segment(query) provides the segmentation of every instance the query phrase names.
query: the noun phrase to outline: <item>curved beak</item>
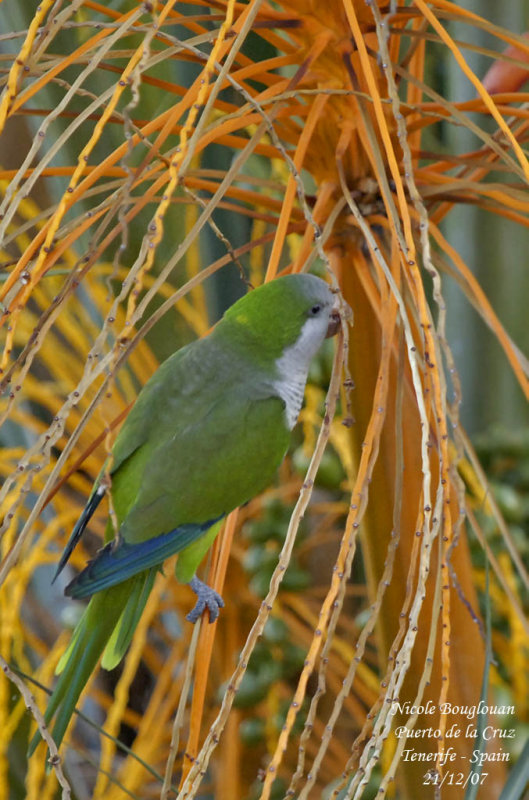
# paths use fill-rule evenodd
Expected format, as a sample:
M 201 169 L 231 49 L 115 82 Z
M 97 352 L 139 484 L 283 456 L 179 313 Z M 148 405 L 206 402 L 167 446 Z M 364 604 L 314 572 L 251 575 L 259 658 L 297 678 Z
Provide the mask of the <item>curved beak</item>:
M 335 336 L 340 328 L 341 322 L 340 315 L 337 309 L 333 309 L 330 318 L 328 327 L 325 338 L 329 338 Z
M 326 335 L 327 339 L 337 334 L 340 328 L 341 322 L 340 310 L 343 315 L 345 320 L 350 324 L 352 324 L 353 314 L 351 307 L 341 298 L 341 308 L 337 299 L 335 302 L 330 317 L 329 323 Z

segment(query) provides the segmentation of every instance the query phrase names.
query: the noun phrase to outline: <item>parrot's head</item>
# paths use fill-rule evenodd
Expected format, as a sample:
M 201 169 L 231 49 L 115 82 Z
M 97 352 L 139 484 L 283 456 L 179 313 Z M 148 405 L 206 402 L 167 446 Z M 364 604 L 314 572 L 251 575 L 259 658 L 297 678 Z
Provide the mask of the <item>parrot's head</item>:
M 339 328 L 338 299 L 326 282 L 316 276 L 304 274 L 294 274 L 278 278 L 251 291 L 232 306 L 225 314 L 224 320 L 235 328 L 239 337 L 244 337 L 252 349 L 259 349 L 260 355 L 268 360 L 276 360 L 289 351 L 295 351 L 297 358 L 307 365 L 326 337 L 334 335 Z

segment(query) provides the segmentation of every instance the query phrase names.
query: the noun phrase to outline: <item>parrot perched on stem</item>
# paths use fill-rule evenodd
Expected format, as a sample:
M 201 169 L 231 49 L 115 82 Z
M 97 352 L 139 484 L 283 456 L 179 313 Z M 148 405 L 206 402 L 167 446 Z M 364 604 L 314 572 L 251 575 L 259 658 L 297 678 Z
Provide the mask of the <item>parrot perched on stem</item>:
M 229 512 L 253 498 L 269 485 L 284 456 L 301 407 L 310 361 L 326 337 L 336 333 L 340 322 L 334 295 L 324 281 L 310 274 L 284 276 L 253 290 L 230 307 L 209 335 L 178 350 L 164 362 L 144 386 L 117 437 L 109 461 L 105 464 L 60 560 L 55 578 L 62 571 L 100 501 L 109 492 L 114 513 L 107 523 L 104 546 L 64 591 L 70 598 L 91 598 L 55 671 L 60 675 L 44 716 L 48 725 L 55 716 L 52 736 L 60 745 L 79 697 L 101 655 L 104 669 L 113 669 L 124 656 L 152 588 L 155 576 L 166 558 L 178 553 L 176 578 L 188 583 L 198 600 L 186 619 L 195 623 L 207 608 L 210 621 L 214 621 L 224 603 L 220 595 L 197 578 L 196 571 Z M 33 752 L 40 737 L 37 733 L 29 749 Z

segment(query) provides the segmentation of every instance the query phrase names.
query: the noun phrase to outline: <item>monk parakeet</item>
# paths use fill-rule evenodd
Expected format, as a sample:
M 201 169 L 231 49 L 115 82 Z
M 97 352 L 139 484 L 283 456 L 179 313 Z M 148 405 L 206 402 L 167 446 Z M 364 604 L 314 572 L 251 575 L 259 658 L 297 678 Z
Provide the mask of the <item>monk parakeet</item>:
M 153 585 L 157 571 L 168 557 L 178 553 L 176 579 L 188 583 L 199 599 L 187 619 L 194 623 L 206 608 L 212 622 L 224 604 L 220 596 L 196 577 L 196 570 L 218 532 L 226 514 L 267 488 L 286 452 L 290 434 L 300 411 L 310 361 L 326 336 L 336 333 L 339 323 L 334 296 L 326 282 L 312 275 L 287 275 L 251 291 L 228 309 L 209 335 L 182 348 L 165 361 L 142 389 L 115 441 L 110 460 L 103 469 L 60 560 L 56 574 L 62 570 L 103 496 L 110 491 L 118 531 L 110 518 L 105 533 L 106 544 L 64 591 L 72 598 L 92 597 L 56 670 L 60 676 L 45 714 L 48 724 L 56 714 L 52 737 L 60 744 L 80 694 L 101 655 L 104 669 L 113 669 L 123 658 Z

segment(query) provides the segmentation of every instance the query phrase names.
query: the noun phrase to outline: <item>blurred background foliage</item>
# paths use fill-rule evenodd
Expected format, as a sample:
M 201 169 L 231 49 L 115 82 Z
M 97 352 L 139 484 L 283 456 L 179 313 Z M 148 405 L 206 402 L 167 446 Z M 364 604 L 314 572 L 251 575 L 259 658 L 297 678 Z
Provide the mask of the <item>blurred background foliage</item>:
M 0 656 L 10 673 L 0 679 L 0 798 L 87 797 L 278 798 L 471 797 L 460 785 L 404 759 L 394 724 L 467 728 L 465 713 L 430 718 L 388 714 L 391 701 L 511 704 L 517 711 L 489 720 L 498 729 L 515 727 L 516 737 L 500 743 L 510 761 L 487 763 L 479 798 L 498 798 L 529 731 L 527 591 L 529 488 L 527 273 L 527 72 L 527 1 L 366 3 L 354 0 L 155 3 L 42 0 L 38 6 L 6 0 L 0 7 L 0 147 L 3 408 L 0 452 L 2 535 Z M 25 754 L 35 707 L 24 686 L 40 706 L 81 608 L 62 597 L 63 584 L 49 585 L 55 562 L 137 390 L 170 352 L 206 332 L 238 295 L 283 271 L 309 268 L 336 281 L 354 312 L 338 405 L 324 453 L 317 447 L 336 344 L 329 341 L 312 366 L 300 423 L 275 486 L 232 516 L 204 570 L 228 601 L 218 625 L 190 630 L 183 620 L 191 599 L 168 565 L 158 580 L 124 666 L 91 680 L 62 754 L 62 764 L 47 772 L 43 746 L 28 765 Z M 106 512 L 102 507 L 70 566 L 79 570 L 101 542 Z M 309 508 L 300 521 L 297 498 L 312 487 L 304 476 L 319 463 Z M 473 742 L 465 737 L 456 769 L 467 777 Z M 436 753 L 443 741 L 420 740 L 420 751 Z M 502 800 L 522 796 L 510 783 Z M 297 534 L 290 554 L 292 512 Z M 516 785 L 528 779 L 522 763 Z

